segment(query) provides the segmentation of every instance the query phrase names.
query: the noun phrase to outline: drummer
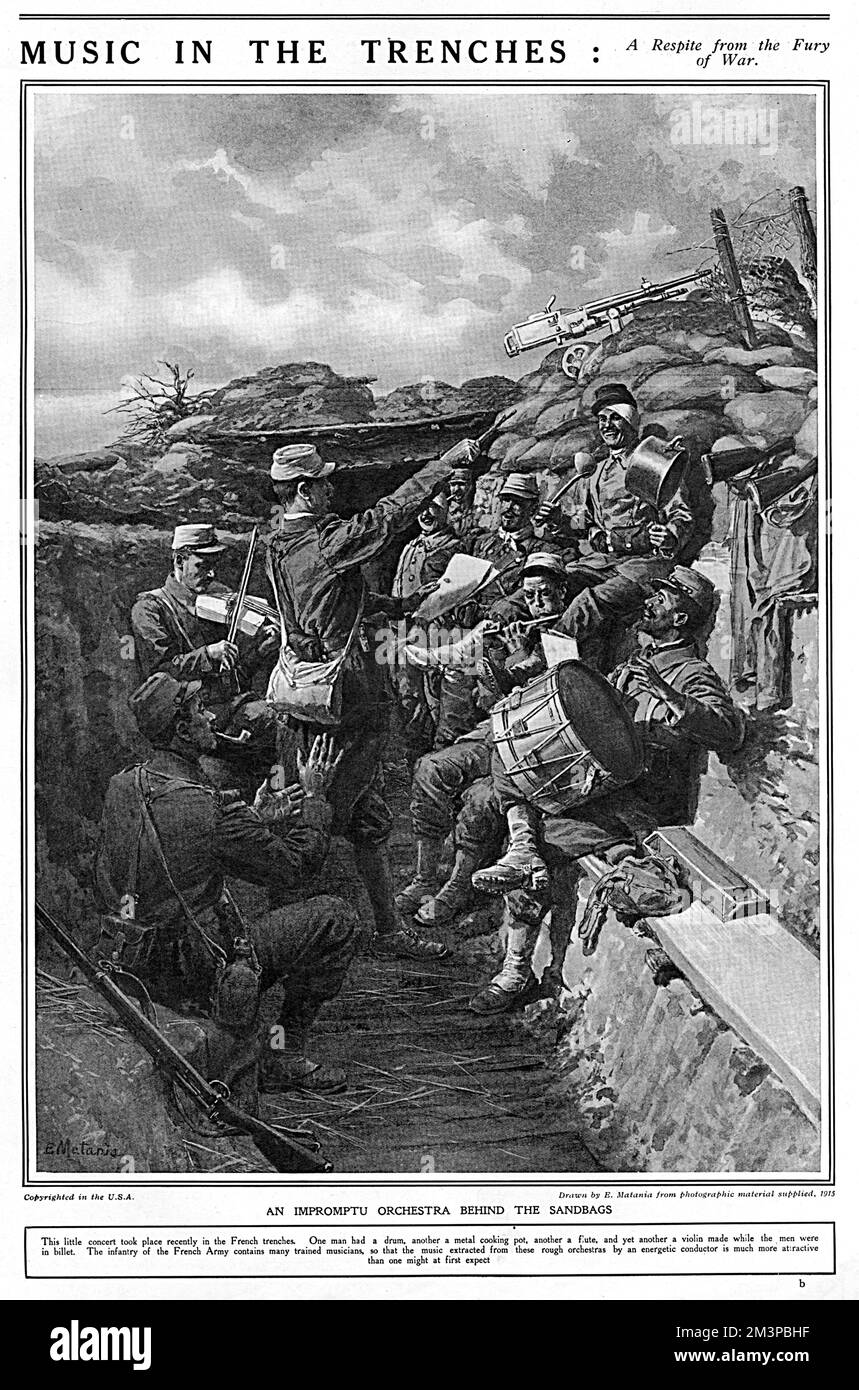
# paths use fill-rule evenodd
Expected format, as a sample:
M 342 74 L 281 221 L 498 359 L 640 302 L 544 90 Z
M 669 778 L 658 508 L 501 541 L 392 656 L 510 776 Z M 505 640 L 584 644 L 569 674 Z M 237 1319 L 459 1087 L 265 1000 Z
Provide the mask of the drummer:
M 509 849 L 496 864 L 473 875 L 474 886 L 485 892 L 505 894 L 508 937 L 507 953 L 500 973 L 469 1003 L 474 1013 L 505 1013 L 536 985 L 530 961 L 548 902 L 549 876 L 545 853 L 553 868 L 591 853 L 610 854 L 615 859 L 634 852 L 643 837 L 660 825 L 691 824 L 696 813 L 699 784 L 710 749 L 722 755 L 734 753 L 744 740 L 744 721 L 714 668 L 699 655 L 698 642 L 713 618 L 718 599 L 714 586 L 704 575 L 688 567 L 676 566 L 668 577 L 656 581 L 638 626 L 644 649 L 617 668 L 608 679 L 623 695 L 644 743 L 644 771 L 633 784 L 581 806 L 566 817 L 544 817 L 527 803 L 494 756 L 492 766 L 493 798 L 483 833 L 492 834 L 491 816 L 495 805 L 508 821 Z M 554 964 L 559 975 L 562 959 Z
M 218 731 L 236 739 L 245 730 L 251 738 L 242 745 L 220 742 L 221 756 L 203 758 L 207 774 L 217 786 L 234 786 L 246 779 L 251 793 L 275 759 L 275 721 L 271 709 L 252 687 L 279 649 L 280 635 L 275 626 L 265 624 L 252 645 L 240 654 L 237 644 L 227 641 L 226 628 L 197 616 L 196 602 L 200 594 L 228 596 L 231 591 L 216 579 L 217 567 L 226 549 L 210 524 L 183 523 L 174 528 L 171 550 L 171 570 L 162 586 L 138 595 L 131 612 L 134 653 L 140 683 L 161 670 L 181 681 L 202 680 L 206 704 L 216 714 Z
M 489 776 L 491 761 L 490 726 L 485 714 L 498 698 L 547 669 L 538 635 L 561 614 L 567 599 L 567 576 L 561 557 L 551 552 L 534 552 L 524 562 L 522 591 L 526 614 L 496 635 L 490 653 L 485 644 L 477 678 L 468 677 L 476 689 L 474 704 L 480 723 L 446 747 L 438 748 L 419 759 L 414 771 L 411 796 L 412 826 L 418 851 L 414 877 L 397 899 L 400 909 L 414 914 L 421 925 L 446 925 L 455 919 L 473 896 L 471 876 L 489 854 L 500 851 L 503 824 L 497 810 L 489 812 L 490 837 L 483 835 L 483 800 L 493 793 Z M 455 863 L 447 880 L 440 888 L 437 876 L 444 840 L 454 829 Z

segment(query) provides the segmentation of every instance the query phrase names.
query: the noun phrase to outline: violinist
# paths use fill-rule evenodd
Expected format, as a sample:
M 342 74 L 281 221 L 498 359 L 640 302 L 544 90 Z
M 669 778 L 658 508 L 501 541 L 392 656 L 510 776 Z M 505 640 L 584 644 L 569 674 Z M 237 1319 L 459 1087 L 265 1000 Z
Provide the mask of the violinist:
M 231 610 L 229 589 L 216 580 L 216 567 L 225 549 L 210 524 L 182 524 L 175 528 L 171 551 L 171 572 L 161 587 L 139 595 L 132 609 L 131 622 L 140 681 L 161 670 L 181 681 L 201 680 L 207 705 L 216 715 L 220 756 L 205 759 L 206 773 L 215 784 L 251 791 L 275 760 L 275 717 L 256 687 L 264 683 L 279 648 L 280 636 L 276 623 L 264 614 L 254 614 L 252 622 L 239 624 L 239 633 L 256 632 L 255 637 L 227 641 L 227 623 Z

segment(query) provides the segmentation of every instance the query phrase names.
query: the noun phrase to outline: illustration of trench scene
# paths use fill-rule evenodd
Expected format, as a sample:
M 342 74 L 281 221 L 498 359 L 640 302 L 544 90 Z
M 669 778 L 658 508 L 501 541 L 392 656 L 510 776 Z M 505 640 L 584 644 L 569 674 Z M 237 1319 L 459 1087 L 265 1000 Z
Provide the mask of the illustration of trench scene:
M 29 299 L 35 342 L 35 516 L 24 559 L 33 582 L 36 908 L 28 954 L 34 1068 L 28 1160 L 30 1175 L 227 1177 L 284 1174 L 809 1174 L 826 1164 L 821 966 L 820 714 L 826 655 L 819 625 L 826 570 L 818 479 L 818 234 L 824 246 L 813 95 L 697 87 L 667 92 L 392 92 L 381 94 L 31 92 L 34 267 Z

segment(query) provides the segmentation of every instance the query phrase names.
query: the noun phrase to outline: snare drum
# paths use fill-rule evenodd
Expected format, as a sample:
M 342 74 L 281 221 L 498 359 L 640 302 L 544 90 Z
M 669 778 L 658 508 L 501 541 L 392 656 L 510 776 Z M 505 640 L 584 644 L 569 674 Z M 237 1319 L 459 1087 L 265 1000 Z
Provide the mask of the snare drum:
M 643 771 L 643 751 L 636 727 L 619 692 L 601 675 L 579 661 L 568 660 L 528 683 L 494 706 L 491 717 L 492 739 L 505 772 L 521 791 L 524 800 L 548 815 L 565 815 L 578 806 L 633 782 Z

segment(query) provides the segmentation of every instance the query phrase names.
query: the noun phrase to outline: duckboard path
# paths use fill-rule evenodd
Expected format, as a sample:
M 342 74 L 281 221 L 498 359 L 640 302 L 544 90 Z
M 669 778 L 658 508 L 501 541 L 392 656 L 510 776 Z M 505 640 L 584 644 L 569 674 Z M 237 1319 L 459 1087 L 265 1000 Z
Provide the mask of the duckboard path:
M 340 997 L 325 1008 L 313 1032 L 315 1055 L 344 1064 L 349 1078 L 347 1091 L 323 1097 L 284 1092 L 263 1096 L 264 1114 L 275 1123 L 305 1126 L 317 1135 L 337 1172 L 435 1173 L 554 1172 L 594 1172 L 601 1168 L 576 1135 L 552 1091 L 551 1042 L 532 1036 L 520 1015 L 488 1019 L 469 1013 L 466 1003 L 485 977 L 485 964 L 479 969 L 453 955 L 448 961 L 430 965 L 362 956 L 355 961 Z

